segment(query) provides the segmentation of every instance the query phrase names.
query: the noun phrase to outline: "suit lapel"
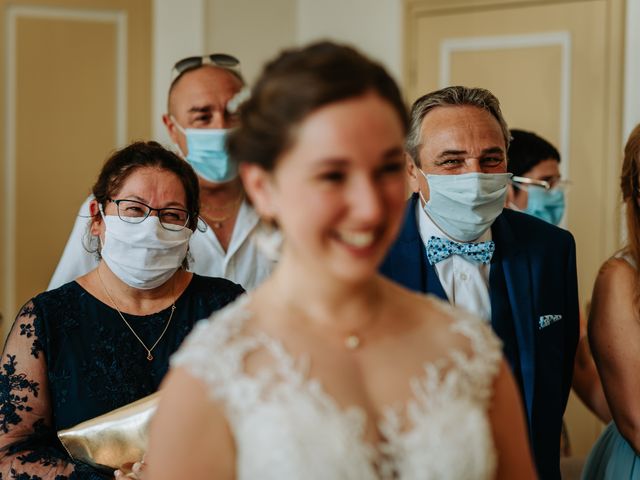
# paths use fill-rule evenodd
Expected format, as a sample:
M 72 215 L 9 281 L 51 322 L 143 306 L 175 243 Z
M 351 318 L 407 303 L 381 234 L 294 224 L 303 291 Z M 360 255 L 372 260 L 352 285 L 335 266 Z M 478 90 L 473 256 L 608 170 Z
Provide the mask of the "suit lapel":
M 500 255 L 511 309 L 518 348 L 525 401 L 529 422 L 531 422 L 534 391 L 535 370 L 534 313 L 532 300 L 531 273 L 527 252 L 517 241 L 506 216 L 504 212 L 496 220 L 492 227 L 492 236 Z
M 437 272 L 434 266 L 430 265 L 426 257 L 425 248 L 423 244 L 423 262 L 425 266 L 426 274 L 426 286 L 425 291 L 434 295 L 446 301 L 449 301 L 440 281 L 438 277 Z
M 416 210 L 420 197 L 414 193 L 408 201 L 401 230 L 388 255 L 381 267 L 381 272 L 411 290 L 433 294 L 447 301 L 446 295 L 437 275 L 436 269 L 427 262 L 425 245 L 420 236 L 416 215 Z
M 426 291 L 426 278 L 423 259 L 424 257 L 424 248 L 419 233 L 415 214 L 418 197 L 414 194 L 408 201 L 402 226 L 399 236 L 393 247 L 389 259 L 385 262 L 392 271 L 392 278 L 399 280 L 401 284 L 410 289 L 416 291 Z
M 411 281 L 416 290 L 435 295 L 444 300 L 448 301 L 446 294 L 437 275 L 435 267 L 429 264 L 426 255 L 426 249 L 423 241 L 420 235 L 417 221 L 416 208 L 420 200 L 418 195 L 414 193 L 408 203 L 408 207 L 405 218 L 404 228 L 400 239 L 404 247 L 403 252 L 406 256 L 405 263 L 410 266 L 407 279 Z M 419 258 L 416 258 L 416 252 L 419 252 Z

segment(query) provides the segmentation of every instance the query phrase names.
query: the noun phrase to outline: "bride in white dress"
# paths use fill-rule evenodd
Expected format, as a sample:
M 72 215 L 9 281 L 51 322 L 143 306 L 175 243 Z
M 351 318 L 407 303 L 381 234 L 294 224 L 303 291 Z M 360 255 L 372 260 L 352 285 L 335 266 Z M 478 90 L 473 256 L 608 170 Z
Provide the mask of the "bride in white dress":
M 498 340 L 485 323 L 435 299 L 410 292 L 380 276 L 376 270 L 399 229 L 406 200 L 403 143 L 408 121 L 400 92 L 383 68 L 351 49 L 326 42 L 283 53 L 266 68 L 241 112 L 241 126 L 232 134 L 228 145 L 231 156 L 241 163 L 241 174 L 248 194 L 261 216 L 278 224 L 284 239 L 279 263 L 273 275 L 261 287 L 197 326 L 174 359 L 153 425 L 146 473 L 151 480 L 202 479 L 436 479 L 535 478 L 521 404 Z

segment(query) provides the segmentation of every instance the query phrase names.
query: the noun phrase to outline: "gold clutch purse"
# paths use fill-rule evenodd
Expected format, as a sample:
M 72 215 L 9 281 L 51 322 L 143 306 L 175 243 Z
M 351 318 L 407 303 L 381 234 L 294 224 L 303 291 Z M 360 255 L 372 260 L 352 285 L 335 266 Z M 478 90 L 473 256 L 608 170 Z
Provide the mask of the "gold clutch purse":
M 106 467 L 116 469 L 126 464 L 131 464 L 141 461 L 147 448 L 149 424 L 158 404 L 159 393 L 157 392 L 139 400 L 64 430 L 57 433 L 60 440 L 70 456 L 75 460 L 83 462 L 98 468 Z

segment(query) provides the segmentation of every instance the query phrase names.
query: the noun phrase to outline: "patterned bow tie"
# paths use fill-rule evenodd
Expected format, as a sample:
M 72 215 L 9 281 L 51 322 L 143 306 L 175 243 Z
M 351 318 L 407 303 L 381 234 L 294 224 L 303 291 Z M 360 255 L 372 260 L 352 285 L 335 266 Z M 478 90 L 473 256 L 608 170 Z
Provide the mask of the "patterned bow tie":
M 433 265 L 453 255 L 459 255 L 464 257 L 469 260 L 479 263 L 485 264 L 489 263 L 495 250 L 495 243 L 490 241 L 475 243 L 460 243 L 437 237 L 431 236 L 428 241 L 426 247 L 427 257 L 430 264 Z

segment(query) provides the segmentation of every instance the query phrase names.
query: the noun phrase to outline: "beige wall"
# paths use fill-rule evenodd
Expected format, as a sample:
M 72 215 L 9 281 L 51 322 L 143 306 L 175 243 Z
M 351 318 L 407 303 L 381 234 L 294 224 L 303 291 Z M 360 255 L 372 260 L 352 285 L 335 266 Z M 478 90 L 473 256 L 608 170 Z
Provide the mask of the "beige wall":
M 205 43 L 208 52 L 226 52 L 234 54 L 241 59 L 246 80 L 252 82 L 256 77 L 265 61 L 271 58 L 279 51 L 296 43 L 296 24 L 297 4 L 296 0 L 269 0 L 268 2 L 252 0 L 206 0 L 206 15 L 207 21 Z
M 0 311 L 10 320 L 19 307 L 33 295 L 45 290 L 65 244 L 79 208 L 88 194 L 102 163 L 112 150 L 135 139 L 150 138 L 150 60 L 151 30 L 150 1 L 96 0 L 89 6 L 79 0 L 0 0 L 0 22 L 8 28 L 0 38 L 0 60 L 3 70 L 0 86 L 3 117 L 0 124 L 1 145 L 0 162 L 2 197 L 0 212 L 3 228 L 0 238 Z
M 402 82 L 402 12 L 403 2 L 399 0 L 378 0 L 374 2 L 367 0 L 298 0 L 297 39 L 301 44 L 320 39 L 331 39 L 353 45 L 385 65 L 398 82 Z
M 633 127 L 640 123 L 640 88 L 637 87 L 640 85 L 640 30 L 637 26 L 638 18 L 640 18 L 640 0 L 627 0 L 625 12 L 626 19 L 625 40 L 625 82 L 623 108 L 624 109 L 623 132 L 623 140 L 626 140 Z
M 168 146 L 171 142 L 162 121 L 162 115 L 166 113 L 167 99 L 167 94 L 170 84 L 172 67 L 177 60 L 205 51 L 205 31 L 206 17 L 204 13 L 206 0 L 152 0 L 152 22 L 153 26 L 152 61 L 152 93 L 153 97 L 151 122 L 152 126 L 152 138 Z

